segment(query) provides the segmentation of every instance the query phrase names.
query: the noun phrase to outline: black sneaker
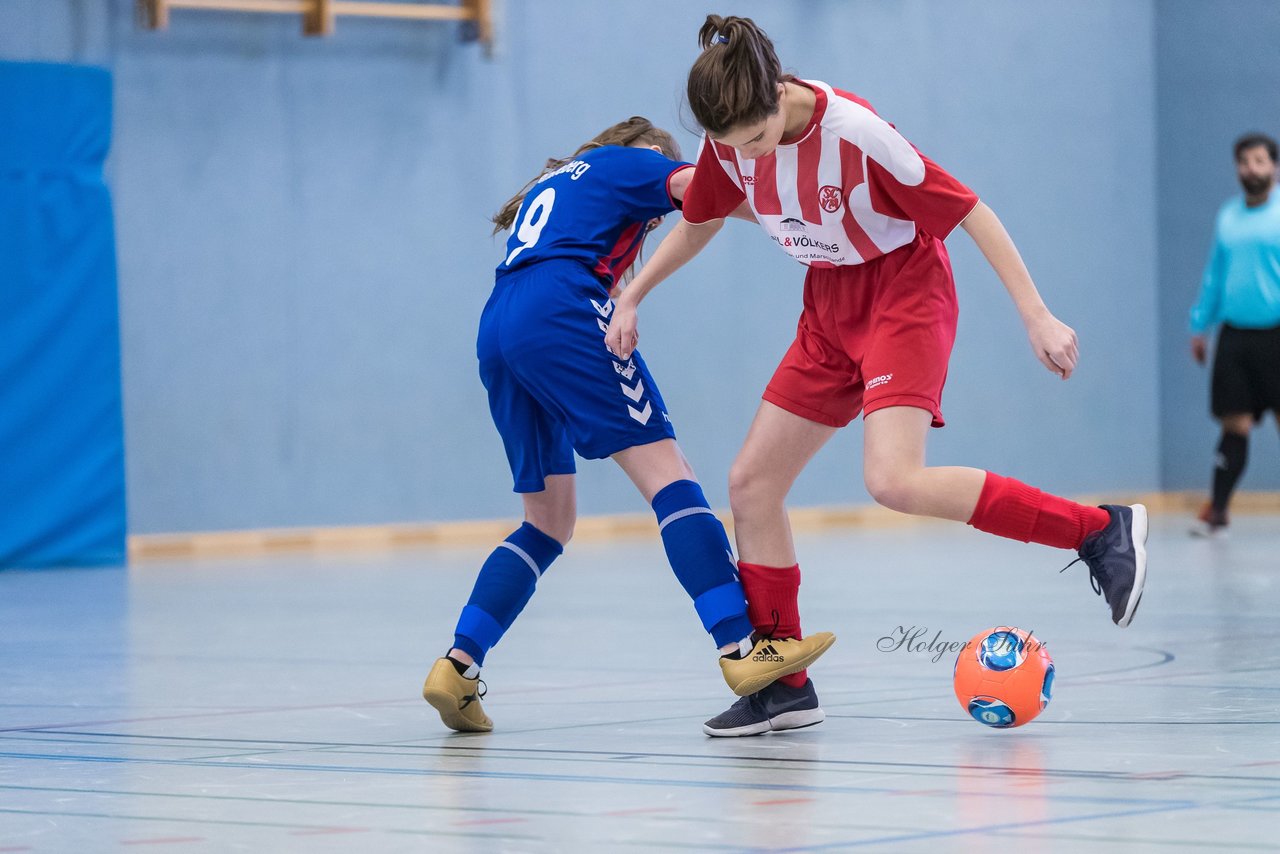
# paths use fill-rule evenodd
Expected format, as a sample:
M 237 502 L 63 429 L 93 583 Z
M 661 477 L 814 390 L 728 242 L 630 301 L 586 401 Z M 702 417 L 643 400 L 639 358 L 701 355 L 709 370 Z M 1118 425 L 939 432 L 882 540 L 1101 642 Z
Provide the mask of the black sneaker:
M 1109 524 L 1103 529 L 1088 536 L 1078 551 L 1079 558 L 1089 567 L 1091 584 L 1096 592 L 1102 595 L 1111 608 L 1113 622 L 1123 628 L 1130 624 L 1140 602 L 1145 581 L 1147 556 L 1145 545 L 1148 533 L 1148 515 L 1144 504 L 1129 505 L 1102 505 L 1111 517 Z
M 703 729 L 705 734 L 716 737 L 735 737 L 755 735 L 773 731 L 801 728 L 818 724 L 826 718 L 819 704 L 811 678 L 801 688 L 792 688 L 781 682 L 773 682 L 754 694 L 740 698 L 728 709 L 705 723 Z

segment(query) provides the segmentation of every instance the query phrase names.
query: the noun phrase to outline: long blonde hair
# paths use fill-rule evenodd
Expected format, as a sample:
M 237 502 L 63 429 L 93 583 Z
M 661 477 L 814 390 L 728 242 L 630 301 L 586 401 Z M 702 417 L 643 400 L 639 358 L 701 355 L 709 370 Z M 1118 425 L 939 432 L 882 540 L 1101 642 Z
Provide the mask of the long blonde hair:
M 589 150 L 609 145 L 630 146 L 638 144 L 659 146 L 663 155 L 673 160 L 679 160 L 681 156 L 678 145 L 670 133 L 653 125 L 646 117 L 634 116 L 604 130 L 566 157 L 547 159 L 543 172 L 531 180 L 493 215 L 493 235 L 511 228 L 524 198 L 528 191 L 541 175 L 566 165 L 579 155 Z

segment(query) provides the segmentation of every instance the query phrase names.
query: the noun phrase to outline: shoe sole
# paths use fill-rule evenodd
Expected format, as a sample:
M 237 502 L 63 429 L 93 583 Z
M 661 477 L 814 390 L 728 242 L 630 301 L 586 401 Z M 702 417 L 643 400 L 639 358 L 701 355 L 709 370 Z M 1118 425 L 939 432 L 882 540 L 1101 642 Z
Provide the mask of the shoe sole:
M 488 732 L 492 730 L 492 724 L 485 726 L 470 721 L 459 712 L 457 698 L 452 694 L 446 691 L 438 689 L 424 688 L 423 695 L 424 699 L 439 713 L 443 723 L 449 728 L 459 732 Z
M 749 677 L 735 685 L 730 686 L 732 691 L 738 696 L 748 696 L 761 690 L 784 676 L 802 671 L 819 658 L 837 640 L 833 633 L 818 633 L 827 635 L 819 646 L 811 653 L 772 670 Z
M 704 723 L 703 730 L 706 735 L 714 737 L 740 737 L 760 735 L 773 731 L 783 731 L 810 727 L 825 721 L 825 712 L 820 708 L 783 713 L 771 719 L 739 727 L 726 729 L 713 729 Z
M 1133 516 L 1131 535 L 1135 554 L 1135 574 L 1134 583 L 1129 595 L 1125 613 L 1116 624 L 1120 627 L 1127 627 L 1131 622 L 1141 599 L 1145 582 L 1147 556 L 1145 544 L 1148 536 L 1148 513 L 1144 505 L 1136 504 L 1131 507 Z

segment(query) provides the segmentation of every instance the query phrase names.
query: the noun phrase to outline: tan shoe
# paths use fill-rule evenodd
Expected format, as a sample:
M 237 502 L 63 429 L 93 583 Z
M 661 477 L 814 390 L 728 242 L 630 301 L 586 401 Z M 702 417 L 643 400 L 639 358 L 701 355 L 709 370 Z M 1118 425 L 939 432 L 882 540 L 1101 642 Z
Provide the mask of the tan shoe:
M 835 641 L 835 636 L 829 632 L 819 632 L 800 638 L 773 639 L 753 636 L 754 646 L 749 654 L 741 658 L 720 657 L 719 661 L 726 682 L 734 693 L 739 696 L 754 694 L 781 677 L 803 670 L 819 658 Z
M 482 688 L 478 678 L 468 679 L 459 674 L 449 658 L 441 658 L 436 661 L 424 683 L 423 696 L 439 713 L 444 724 L 455 731 L 464 732 L 487 732 L 492 730 L 493 724 L 481 707 Z

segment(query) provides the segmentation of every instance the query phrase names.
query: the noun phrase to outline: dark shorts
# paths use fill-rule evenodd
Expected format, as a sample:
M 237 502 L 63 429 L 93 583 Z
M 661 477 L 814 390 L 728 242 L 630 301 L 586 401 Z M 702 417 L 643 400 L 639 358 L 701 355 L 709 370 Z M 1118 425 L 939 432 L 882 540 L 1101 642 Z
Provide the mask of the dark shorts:
M 1211 411 L 1215 417 L 1248 413 L 1259 419 L 1269 409 L 1280 414 L 1280 327 L 1264 329 L 1241 329 L 1224 324 L 1219 334 L 1212 372 Z
M 517 493 L 542 492 L 546 475 L 575 473 L 574 452 L 587 459 L 604 458 L 625 449 L 676 436 L 659 391 L 638 351 L 624 364 L 605 349 L 604 334 L 613 305 L 603 284 L 583 264 L 549 259 L 499 278 L 482 314 L 477 344 L 480 376 L 488 392 L 491 415 L 503 441 Z

